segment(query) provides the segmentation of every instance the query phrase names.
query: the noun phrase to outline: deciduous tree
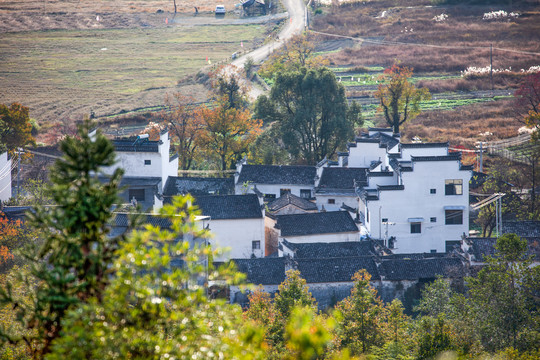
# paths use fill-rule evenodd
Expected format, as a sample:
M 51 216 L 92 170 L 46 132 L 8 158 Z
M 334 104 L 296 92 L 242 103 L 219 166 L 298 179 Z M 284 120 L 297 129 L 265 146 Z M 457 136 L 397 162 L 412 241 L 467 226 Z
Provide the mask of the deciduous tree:
M 382 77 L 383 83 L 379 84 L 378 89 L 373 96 L 379 100 L 380 104 L 380 108 L 388 125 L 392 127 L 395 133 L 399 133 L 400 125 L 416 117 L 420 112 L 420 101 L 429 100 L 431 96 L 427 88 L 417 89 L 409 80 L 412 76 L 412 70 L 413 69 L 395 64 L 390 68 L 385 70 Z
M 330 157 L 353 136 L 353 124 L 347 116 L 347 104 L 344 87 L 336 81 L 335 75 L 327 68 L 311 69 L 302 68 L 298 71 L 277 74 L 274 85 L 272 88 L 269 101 L 262 99 L 258 100 L 255 112 L 261 116 L 269 112 L 278 121 L 282 139 L 291 156 L 299 162 L 310 164 L 320 161 L 325 157 Z M 260 108 L 264 105 L 264 109 Z
M 382 302 L 378 296 L 376 291 L 370 284 L 371 276 L 364 268 L 355 274 L 352 279 L 354 283 L 351 295 L 338 304 L 337 308 L 338 312 L 338 325 L 336 333 L 336 342 L 339 348 L 343 348 L 347 347 L 355 354 L 366 353 L 372 345 L 379 346 L 383 344 L 384 340 L 383 334 L 384 316 L 385 311 Z
M 477 277 L 468 279 L 468 285 L 470 289 L 471 301 L 474 307 L 474 324 L 485 348 L 491 351 L 511 347 L 524 350 L 531 349 L 538 344 L 539 333 L 538 324 L 539 319 L 538 312 L 531 309 L 538 309 L 540 303 L 537 298 L 531 298 L 540 286 L 538 272 L 530 268 L 531 261 L 527 256 L 527 241 L 513 234 L 505 234 L 498 239 L 495 247 L 497 252 L 494 258 L 488 258 L 486 267 L 482 268 Z M 530 278 L 535 280 L 530 283 L 525 280 Z
M 201 144 L 200 139 L 204 128 L 204 124 L 200 107 L 189 105 L 194 100 L 177 93 L 170 97 L 167 97 L 166 102 L 168 109 L 162 112 L 160 116 L 168 126 L 170 135 L 173 145 L 177 152 L 179 157 L 179 167 L 184 170 L 190 170 L 199 153 L 199 148 Z
M 27 145 L 35 143 L 35 139 L 32 135 L 32 125 L 29 116 L 29 108 L 17 103 L 13 103 L 9 106 L 0 103 L 0 153 L 6 151 L 12 152 L 19 147 L 23 147 Z
M 282 72 L 298 71 L 302 68 L 316 68 L 329 65 L 329 61 L 321 56 L 315 55 L 315 41 L 314 36 L 307 33 L 292 36 L 283 46 L 276 50 L 262 66 L 260 72 L 263 77 L 271 79 L 276 75 Z
M 249 146 L 261 132 L 262 123 L 260 120 L 252 119 L 251 114 L 248 110 L 239 110 L 235 108 L 231 108 L 227 103 L 221 102 L 213 109 L 206 107 L 201 110 L 201 114 L 202 122 L 204 127 L 200 139 L 200 143 L 203 148 L 211 154 L 216 155 L 219 159 L 219 165 L 222 171 L 232 167 L 248 150 Z

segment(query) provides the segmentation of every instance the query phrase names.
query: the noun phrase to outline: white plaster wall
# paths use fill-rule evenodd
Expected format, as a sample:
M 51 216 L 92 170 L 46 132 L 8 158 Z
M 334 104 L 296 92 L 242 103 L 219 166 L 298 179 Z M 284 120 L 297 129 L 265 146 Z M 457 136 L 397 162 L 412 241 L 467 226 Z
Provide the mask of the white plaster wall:
M 367 206 L 370 213 L 370 221 L 365 224 L 372 237 L 379 238 L 384 238 L 386 225 L 379 226 L 382 218 L 387 218 L 388 222 L 396 224 L 388 226 L 388 236 L 395 236 L 397 240 L 395 253 L 411 253 L 436 251 L 445 252 L 445 242 L 449 240 L 460 240 L 463 233 L 468 234 L 469 224 L 468 197 L 469 192 L 468 183 L 470 176 L 470 171 L 459 171 L 459 161 L 441 161 L 439 162 L 415 162 L 414 171 L 403 173 L 403 182 L 406 190 L 380 191 L 379 201 L 369 201 Z M 445 225 L 445 206 L 463 206 L 463 225 Z M 445 195 L 445 179 L 463 179 L 463 195 Z M 411 234 L 408 218 L 423 218 L 421 234 Z M 429 194 L 432 188 L 436 188 L 436 194 Z M 430 222 L 430 217 L 436 217 L 436 222 Z M 379 218 L 379 207 L 381 215 Z
M 356 241 L 360 240 L 360 232 L 348 232 L 344 233 L 339 233 L 321 234 L 302 236 L 279 236 L 280 242 L 285 238 L 288 241 L 294 243 L 328 243 L 337 242 Z
M 254 193 L 252 188 L 256 185 L 258 190 L 264 194 L 272 194 L 276 195 L 276 199 L 280 197 L 280 189 L 290 189 L 292 194 L 301 197 L 300 190 L 309 189 L 313 198 L 314 194 L 314 185 L 302 185 L 280 184 L 276 185 L 272 184 L 250 184 L 247 193 Z M 235 195 L 246 194 L 246 188 L 241 184 L 235 184 Z
M 358 208 L 358 198 L 356 195 L 352 196 L 325 195 L 318 194 L 316 196 L 316 203 L 319 210 L 321 210 L 323 205 L 326 211 L 340 211 L 343 203 L 348 206 L 354 208 Z M 327 199 L 334 199 L 336 204 L 329 204 Z
M 0 201 L 7 201 L 12 195 L 11 175 L 11 171 L 12 161 L 8 160 L 8 156 L 7 152 L 0 154 Z
M 224 261 L 233 258 L 251 258 L 252 254 L 258 257 L 263 257 L 265 248 L 264 227 L 264 218 L 258 219 L 230 219 L 218 220 L 212 219 L 210 222 L 210 230 L 214 237 L 210 241 L 213 247 L 230 248 L 229 252 L 214 260 L 219 261 Z M 260 240 L 260 249 L 252 251 L 252 241 Z
M 358 142 L 355 147 L 349 147 L 349 154 L 348 167 L 369 167 L 372 161 L 376 161 L 380 160 L 385 163 L 386 155 L 386 148 L 380 148 L 378 143 L 366 143 Z
M 398 177 L 396 172 L 393 172 L 393 176 L 371 176 L 373 177 L 368 176 L 368 187 L 372 188 L 376 188 L 377 185 L 397 185 L 398 183 Z
M 402 148 L 401 153 L 402 154 L 401 159 L 403 161 L 407 161 L 411 160 L 411 156 L 444 156 L 448 155 L 448 151 L 446 146 L 442 147 L 416 148 Z
M 124 177 L 162 177 L 162 159 L 160 153 L 150 152 L 122 152 L 118 151 L 116 154 L 116 163 L 112 166 L 102 168 L 103 172 L 110 175 L 118 168 L 124 169 Z M 151 165 L 144 165 L 144 160 L 151 160 Z

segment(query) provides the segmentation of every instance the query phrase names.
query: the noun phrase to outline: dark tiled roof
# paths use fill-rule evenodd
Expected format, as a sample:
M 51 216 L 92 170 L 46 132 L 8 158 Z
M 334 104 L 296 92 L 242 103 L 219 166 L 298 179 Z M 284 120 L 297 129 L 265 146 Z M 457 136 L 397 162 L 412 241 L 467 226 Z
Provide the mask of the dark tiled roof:
M 446 257 L 444 258 L 437 258 L 416 260 L 396 259 L 383 259 L 379 268 L 381 275 L 386 280 L 395 280 L 393 281 L 404 280 L 434 279 L 438 275 L 445 277 L 463 277 L 465 274 L 465 267 L 459 258 L 452 258 Z
M 147 225 L 158 226 L 165 229 L 171 227 L 171 222 L 166 216 L 157 215 L 151 214 L 153 215 L 146 215 L 141 219 L 142 223 L 141 225 Z M 130 218 L 128 213 L 115 213 L 112 222 L 112 227 L 127 228 L 130 224 Z
M 381 132 L 373 136 L 377 136 L 380 140 L 380 146 L 389 149 L 393 148 L 395 145 L 399 144 L 399 140 L 392 136 L 390 136 L 382 132 Z
M 137 140 L 137 137 L 131 137 L 129 138 L 117 138 L 112 141 L 116 151 L 127 152 L 158 152 L 158 146 L 163 142 L 157 141 Z
M 407 253 L 402 253 L 400 254 L 393 254 L 387 255 L 386 254 L 385 259 L 392 259 L 413 260 L 418 260 L 422 259 L 437 258 L 446 257 L 449 255 L 445 253 L 413 253 L 405 254 Z
M 380 191 L 387 191 L 400 190 L 404 190 L 404 185 L 377 185 L 377 189 Z
M 380 279 L 379 273 L 373 256 L 363 256 L 361 257 L 322 258 L 312 259 L 295 259 L 296 267 L 300 272 L 302 277 L 309 283 L 346 282 L 351 282 L 354 274 L 361 269 L 365 269 L 372 275 L 372 279 L 376 280 Z
M 303 210 L 308 211 L 312 211 L 317 210 L 317 205 L 309 200 L 302 198 L 290 193 L 287 193 L 282 196 L 267 204 L 270 211 L 277 211 L 281 209 L 290 204 L 295 206 Z
M 393 133 L 393 129 L 391 128 L 375 127 L 370 127 L 369 126 L 368 131 L 387 132 Z
M 456 154 L 452 154 L 444 156 L 411 156 L 411 160 L 414 162 L 438 161 L 452 161 L 461 160 L 461 155 L 462 154 L 458 153 Z
M 450 146 L 448 142 L 435 142 L 431 143 L 401 143 L 400 147 L 405 148 L 433 148 L 446 147 Z
M 203 215 L 210 216 L 212 220 L 229 219 L 239 219 L 262 218 L 262 213 L 259 201 L 257 195 L 253 194 L 246 195 L 227 195 L 205 196 L 196 197 L 195 203 L 201 210 Z
M 229 195 L 234 194 L 234 178 L 212 178 L 190 177 L 169 177 L 163 192 L 164 196 L 168 197 L 176 195 L 189 193 L 194 196 L 211 195 L 213 194 L 218 195 Z
M 232 260 L 236 263 L 239 272 L 241 272 L 247 275 L 247 282 L 257 285 L 276 285 L 282 283 L 285 279 L 285 263 L 288 258 L 280 257 L 268 257 L 264 258 L 244 259 L 236 259 Z
M 513 233 L 519 236 L 524 237 L 540 237 L 540 221 L 536 220 L 530 220 L 526 221 L 509 221 L 503 222 L 503 233 Z
M 286 184 L 309 185 L 314 185 L 316 174 L 316 166 L 292 166 L 252 165 L 243 165 L 240 174 L 237 184 L 241 184 L 247 182 L 251 182 L 257 184 Z
M 120 187 L 125 186 L 131 187 L 136 186 L 158 186 L 162 179 L 158 177 L 123 177 L 121 180 Z
M 393 176 L 394 173 L 390 171 L 384 171 L 380 172 L 368 172 L 367 176 L 370 177 L 384 177 L 388 176 L 389 177 Z
M 355 180 L 359 187 L 363 184 L 367 184 L 367 168 L 353 168 L 331 167 L 327 167 L 323 169 L 320 181 L 318 186 L 318 190 L 331 189 L 347 189 L 354 190 L 355 186 L 354 187 Z
M 493 257 L 496 253 L 495 246 L 497 239 L 495 238 L 468 238 L 472 243 L 471 251 L 474 256 L 475 260 L 479 262 L 483 262 L 487 256 Z M 532 257 L 538 261 L 540 258 L 540 237 L 522 237 L 528 241 L 528 250 L 527 255 Z
M 353 232 L 357 232 L 358 228 L 348 211 L 335 211 L 331 212 L 309 213 L 303 214 L 281 215 L 277 216 L 277 221 L 276 228 L 281 229 L 281 236 L 285 237 L 290 236 L 297 236 L 332 233 Z
M 375 247 L 375 243 L 371 240 L 363 241 L 339 242 L 331 243 L 292 243 L 284 239 L 283 245 L 291 250 L 294 254 L 294 258 L 322 258 L 345 257 L 351 257 L 375 255 L 380 255 Z

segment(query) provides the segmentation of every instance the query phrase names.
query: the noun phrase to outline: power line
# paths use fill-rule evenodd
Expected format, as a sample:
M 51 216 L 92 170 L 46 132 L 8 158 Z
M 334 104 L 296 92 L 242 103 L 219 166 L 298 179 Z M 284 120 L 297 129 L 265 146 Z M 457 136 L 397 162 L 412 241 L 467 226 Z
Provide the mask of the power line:
M 354 37 L 342 35 L 309 30 L 311 32 L 317 34 L 336 37 L 376 44 L 380 45 L 399 46 L 397 45 L 412 46 L 427 47 L 431 48 L 450 49 L 488 49 L 490 46 L 461 46 L 443 45 L 439 45 L 419 43 L 413 43 L 394 41 L 381 40 L 377 40 L 359 37 Z M 517 53 L 528 55 L 540 56 L 540 53 L 523 51 L 519 50 L 500 48 L 493 47 L 493 49 L 501 51 Z

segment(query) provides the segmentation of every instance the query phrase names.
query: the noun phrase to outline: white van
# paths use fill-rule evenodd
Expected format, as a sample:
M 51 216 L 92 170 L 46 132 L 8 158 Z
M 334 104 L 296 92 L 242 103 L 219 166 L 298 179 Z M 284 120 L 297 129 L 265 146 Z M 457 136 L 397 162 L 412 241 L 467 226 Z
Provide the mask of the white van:
M 217 5 L 215 9 L 215 14 L 217 15 L 221 15 L 226 13 L 225 7 L 222 5 Z

